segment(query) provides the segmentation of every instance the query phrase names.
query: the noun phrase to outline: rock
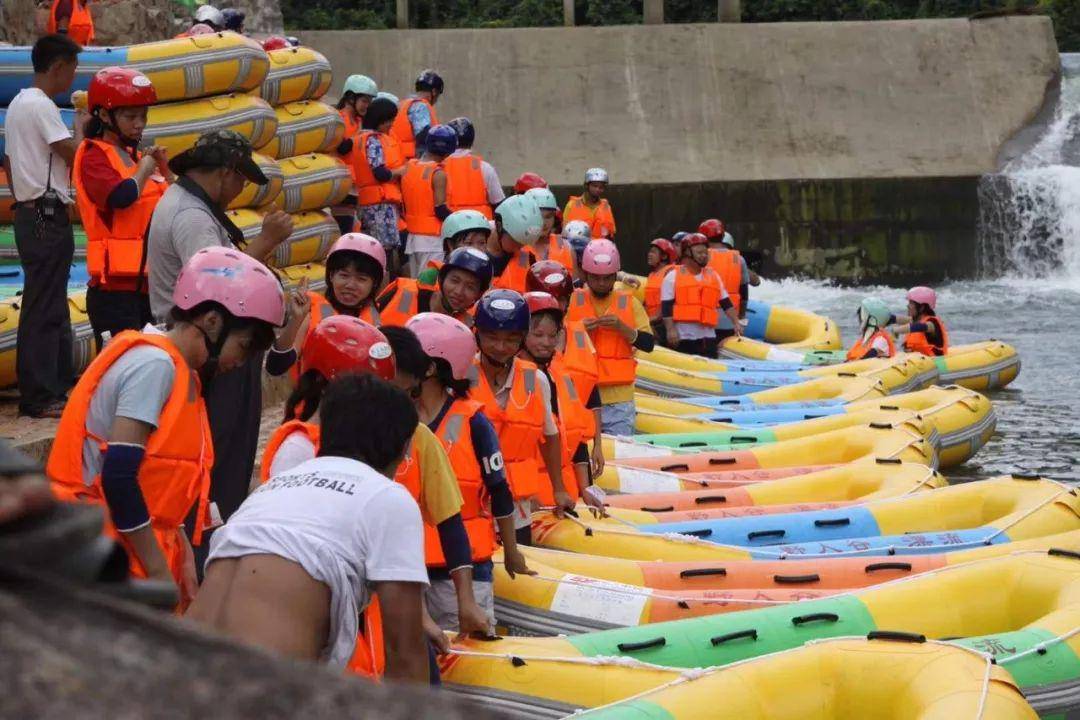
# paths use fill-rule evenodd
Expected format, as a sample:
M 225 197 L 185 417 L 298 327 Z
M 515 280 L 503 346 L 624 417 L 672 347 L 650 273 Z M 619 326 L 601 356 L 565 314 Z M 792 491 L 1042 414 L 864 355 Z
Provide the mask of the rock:
M 9 43 L 13 45 L 23 45 L 32 43 L 37 34 L 35 27 L 37 12 L 36 0 L 3 0 L 0 4 L 0 42 Z
M 186 10 L 170 0 L 104 0 L 90 4 L 95 24 L 95 45 L 125 45 L 171 38 L 188 26 L 191 21 L 182 15 Z
M 245 32 L 254 35 L 284 34 L 283 19 L 279 0 L 230 0 L 216 5 L 220 8 L 232 7 L 246 12 L 245 27 Z

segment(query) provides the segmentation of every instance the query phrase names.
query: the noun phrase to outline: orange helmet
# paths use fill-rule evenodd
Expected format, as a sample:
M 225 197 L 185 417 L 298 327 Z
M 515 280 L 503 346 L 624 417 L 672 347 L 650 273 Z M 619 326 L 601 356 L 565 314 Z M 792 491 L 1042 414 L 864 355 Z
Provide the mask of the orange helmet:
M 329 381 L 342 374 L 370 372 L 386 380 L 392 380 L 396 372 L 395 362 L 392 350 L 385 336 L 375 327 L 357 318 L 346 315 L 334 315 L 321 320 L 307 339 L 302 350 L 300 361 L 301 373 L 315 369 Z

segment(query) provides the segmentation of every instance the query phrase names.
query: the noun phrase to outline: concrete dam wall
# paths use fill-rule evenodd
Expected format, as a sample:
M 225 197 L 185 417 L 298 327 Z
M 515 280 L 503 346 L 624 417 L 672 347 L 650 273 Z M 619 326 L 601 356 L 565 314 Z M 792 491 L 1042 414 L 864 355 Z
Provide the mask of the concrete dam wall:
M 436 67 L 446 80 L 446 93 L 437 106 L 441 119 L 467 114 L 477 125 L 477 149 L 497 166 L 506 184 L 524 170 L 540 172 L 555 186 L 561 199 L 577 187 L 586 166 L 606 166 L 612 177 L 611 199 L 620 225 L 618 240 L 630 256 L 642 255 L 648 240 L 716 214 L 729 222 L 741 246 L 760 250 L 773 270 L 842 277 L 883 279 L 963 274 L 964 257 L 974 253 L 977 176 L 993 170 L 1000 147 L 1038 113 L 1060 66 L 1050 20 L 1038 16 L 994 19 L 849 23 L 721 24 L 484 30 L 302 32 L 301 39 L 325 53 L 334 66 L 336 87 L 352 72 L 371 74 L 382 88 L 405 97 L 419 68 Z

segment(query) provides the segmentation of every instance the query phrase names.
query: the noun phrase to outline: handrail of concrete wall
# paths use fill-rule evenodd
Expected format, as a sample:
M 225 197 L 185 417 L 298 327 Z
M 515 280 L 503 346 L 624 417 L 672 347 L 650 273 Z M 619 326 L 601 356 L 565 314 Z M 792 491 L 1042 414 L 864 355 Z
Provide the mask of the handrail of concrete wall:
M 741 22 L 741 0 L 717 0 L 718 21 L 724 23 Z M 664 24 L 664 0 L 644 0 L 643 9 L 643 24 Z M 398 29 L 409 29 L 409 0 L 396 0 L 396 23 Z M 575 25 L 575 0 L 563 0 L 563 10 L 564 26 L 571 27 Z

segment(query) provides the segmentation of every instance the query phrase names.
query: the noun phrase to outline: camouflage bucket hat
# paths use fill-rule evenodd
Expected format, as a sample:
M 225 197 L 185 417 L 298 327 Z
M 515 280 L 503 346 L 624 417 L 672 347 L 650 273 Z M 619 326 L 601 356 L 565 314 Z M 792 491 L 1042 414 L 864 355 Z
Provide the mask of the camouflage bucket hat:
M 247 180 L 258 185 L 265 185 L 269 181 L 252 158 L 252 148 L 250 142 L 237 132 L 230 130 L 217 130 L 206 132 L 198 138 L 193 147 L 170 160 L 169 166 L 173 173 L 180 175 L 190 170 L 200 168 L 231 168 L 242 174 Z

